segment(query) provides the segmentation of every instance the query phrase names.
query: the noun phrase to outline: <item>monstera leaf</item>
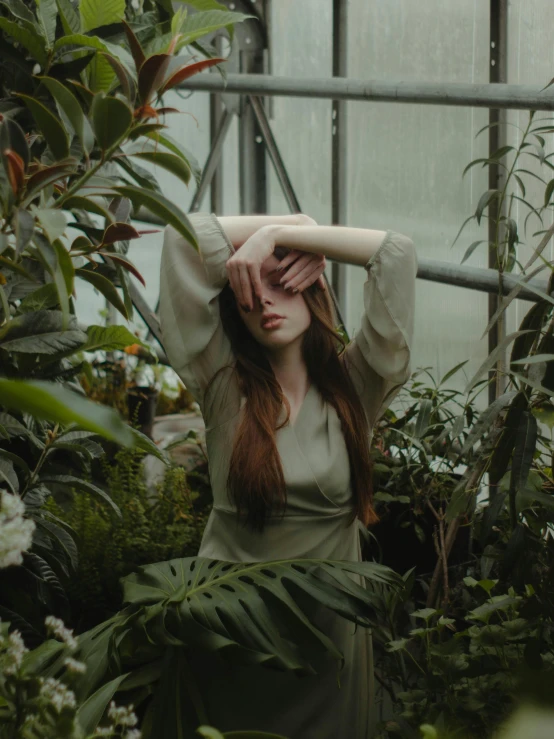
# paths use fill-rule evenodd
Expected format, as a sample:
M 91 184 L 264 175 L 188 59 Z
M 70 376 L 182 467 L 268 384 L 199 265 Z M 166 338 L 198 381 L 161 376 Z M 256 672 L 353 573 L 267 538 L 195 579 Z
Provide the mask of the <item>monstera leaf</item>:
M 382 607 L 384 590 L 399 591 L 404 585 L 402 578 L 388 568 L 374 563 L 301 559 L 251 563 L 232 563 L 197 557 L 171 560 L 141 567 L 134 573 L 122 579 L 125 608 L 108 621 L 79 636 L 78 658 L 86 663 L 88 671 L 77 681 L 76 692 L 80 700 L 85 700 L 106 682 L 123 673 L 128 674 L 118 689 L 133 698 L 134 706 L 150 698 L 141 730 L 145 738 L 172 739 L 176 736 L 197 736 L 194 732 L 200 724 L 209 725 L 187 658 L 187 646 L 224 654 L 227 658 L 243 663 L 260 665 L 301 675 L 316 673 L 311 658 L 329 655 L 340 662 L 343 656 L 330 638 L 317 627 L 311 617 L 322 606 L 363 627 L 372 627 L 384 618 Z M 190 703 L 187 710 L 182 706 L 186 695 Z

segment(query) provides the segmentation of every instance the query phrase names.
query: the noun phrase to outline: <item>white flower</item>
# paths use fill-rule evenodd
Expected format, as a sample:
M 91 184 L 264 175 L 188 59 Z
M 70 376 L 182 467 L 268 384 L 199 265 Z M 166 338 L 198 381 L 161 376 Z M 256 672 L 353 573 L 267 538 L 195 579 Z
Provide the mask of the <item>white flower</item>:
M 82 673 L 86 672 L 86 664 L 70 657 L 65 659 L 64 664 L 70 672 L 77 673 Z
M 93 735 L 94 737 L 101 736 L 110 736 L 114 734 L 115 728 L 114 726 L 110 726 L 108 727 L 97 727 Z
M 131 727 L 135 726 L 138 720 L 137 716 L 133 712 L 133 703 L 128 706 L 116 707 L 115 701 L 111 701 L 108 716 L 116 725 L 127 727 Z
M 12 565 L 19 565 L 23 563 L 22 553 L 31 548 L 35 524 L 32 520 L 24 518 L 25 506 L 20 497 L 1 489 L 0 494 L 0 568 L 8 567 Z
M 66 628 L 63 621 L 53 616 L 47 616 L 45 620 L 45 624 L 48 632 L 67 644 L 71 649 L 75 650 L 78 645 L 77 641 L 73 636 L 73 631 Z
M 126 733 L 123 738 L 124 739 L 141 739 L 142 735 L 141 731 L 137 729 L 132 729 Z
M 60 715 L 63 708 L 77 709 L 77 704 L 75 694 L 63 683 L 53 678 L 47 678 L 46 680 L 39 678 L 42 684 L 40 691 L 41 697 L 53 705 Z
M 6 653 L 4 669 L 4 673 L 9 675 L 17 672 L 21 666 L 24 654 L 29 651 L 25 646 L 20 632 L 16 630 L 11 633 L 8 638 L 8 647 Z
M 37 75 L 40 74 L 41 70 L 41 66 L 37 63 L 36 63 L 33 68 L 32 73 L 33 75 Z

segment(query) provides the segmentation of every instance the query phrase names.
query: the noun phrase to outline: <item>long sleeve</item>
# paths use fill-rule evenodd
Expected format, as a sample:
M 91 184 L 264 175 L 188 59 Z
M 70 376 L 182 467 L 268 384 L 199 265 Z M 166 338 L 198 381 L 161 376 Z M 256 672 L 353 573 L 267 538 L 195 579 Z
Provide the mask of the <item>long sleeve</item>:
M 204 406 L 204 394 L 207 385 L 220 368 L 232 364 L 234 360 L 229 340 L 224 331 L 220 319 L 218 297 L 227 281 L 226 262 L 234 252 L 233 247 L 214 214 L 201 213 L 188 216 L 197 235 L 198 253 L 189 242 L 171 226 L 165 227 L 161 266 L 159 315 L 164 347 L 172 366 L 200 405 L 206 421 L 207 410 Z
M 346 349 L 345 361 L 362 402 L 372 428 L 411 375 L 411 354 L 414 326 L 415 294 L 415 284 L 417 272 L 417 257 L 413 243 L 407 236 L 388 230 L 380 247 L 365 266 L 368 276 L 364 286 L 364 309 L 360 328 Z

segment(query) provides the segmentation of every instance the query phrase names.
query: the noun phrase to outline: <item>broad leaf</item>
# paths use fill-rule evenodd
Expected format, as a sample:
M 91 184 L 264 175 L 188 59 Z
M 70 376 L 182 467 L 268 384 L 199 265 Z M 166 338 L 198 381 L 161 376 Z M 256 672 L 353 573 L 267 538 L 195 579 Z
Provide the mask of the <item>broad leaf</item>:
M 176 176 L 187 185 L 190 181 L 191 173 L 190 169 L 183 159 L 171 153 L 165 152 L 137 152 L 131 155 L 167 170 Z
M 0 404 L 10 409 L 31 414 L 33 416 L 64 425 L 77 424 L 80 428 L 91 431 L 125 446 L 133 446 L 134 437 L 131 429 L 114 410 L 91 401 L 85 397 L 67 389 L 58 384 L 39 381 L 27 381 L 0 379 Z M 0 417 L 0 423 L 4 424 Z
M 171 225 L 196 249 L 198 249 L 197 241 L 194 235 L 194 230 L 188 218 L 184 212 L 173 203 L 162 195 L 151 191 L 144 191 L 138 188 L 130 186 L 119 186 L 112 188 L 132 200 L 134 204 L 142 205 Z
M 73 130 L 80 140 L 86 153 L 89 154 L 94 145 L 94 134 L 78 100 L 70 90 L 57 80 L 50 77 L 43 76 L 39 78 L 48 89 L 56 101 L 61 118 L 65 120 L 66 129 Z
M 35 313 L 26 313 L 20 316 L 16 317 L 0 330 L 0 347 L 3 351 L 43 354 L 55 354 L 79 348 L 86 342 L 87 336 L 78 326 L 74 316 L 70 316 L 69 328 L 63 332 L 63 314 L 59 311 L 42 310 Z
M 40 477 L 41 484 L 56 484 L 67 488 L 79 490 L 90 494 L 109 504 L 121 519 L 121 512 L 118 506 L 112 499 L 108 493 L 97 486 L 80 478 L 69 475 L 57 475 L 45 474 Z
M 30 111 L 55 158 L 58 160 L 68 157 L 69 153 L 69 141 L 68 136 L 60 120 L 50 112 L 50 110 L 37 100 L 27 95 L 20 93 L 15 93 L 17 97 L 21 98 Z
M 122 350 L 134 344 L 139 344 L 148 349 L 148 345 L 141 341 L 124 326 L 117 325 L 107 326 L 100 326 L 92 325 L 87 328 L 87 332 L 88 340 L 81 350 L 92 352 L 100 350 L 109 351 Z
M 59 14 L 64 32 L 67 35 L 80 33 L 82 29 L 79 15 L 74 8 L 70 0 L 57 0 L 57 3 Z
M 133 119 L 133 114 L 131 108 L 121 99 L 109 96 L 100 93 L 95 96 L 92 106 L 91 112 L 94 131 L 99 145 L 104 151 L 121 141 L 130 127 Z
M 128 312 L 115 286 L 105 277 L 96 271 L 91 269 L 76 269 L 76 275 L 89 283 L 96 289 L 123 315 L 126 320 L 128 319 Z
M 47 55 L 45 39 L 38 34 L 34 30 L 31 23 L 26 24 L 22 21 L 16 22 L 8 19 L 4 17 L 0 17 L 0 28 L 8 34 L 17 42 L 27 50 L 33 58 L 37 60 L 41 67 L 45 67 L 48 59 Z
M 123 20 L 125 15 L 125 0 L 81 0 L 79 4 L 82 31 L 85 32 Z

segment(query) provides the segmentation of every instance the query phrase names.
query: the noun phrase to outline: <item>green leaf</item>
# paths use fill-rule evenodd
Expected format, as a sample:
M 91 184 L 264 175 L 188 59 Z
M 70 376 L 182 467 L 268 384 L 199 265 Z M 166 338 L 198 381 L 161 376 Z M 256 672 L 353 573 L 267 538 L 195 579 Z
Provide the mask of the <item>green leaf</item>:
M 133 445 L 134 437 L 130 428 L 113 409 L 101 405 L 89 400 L 85 397 L 67 389 L 58 384 L 39 381 L 27 381 L 0 379 L 0 404 L 12 410 L 28 413 L 35 417 L 66 425 L 77 424 L 80 428 L 91 431 L 111 440 L 129 447 Z
M 184 46 L 190 44 L 194 41 L 213 32 L 249 18 L 255 18 L 255 16 L 233 12 L 220 10 L 210 10 L 202 12 L 202 11 L 186 16 L 187 17 L 181 28 L 182 39 L 177 43 L 177 51 Z
M 479 200 L 475 213 L 475 217 L 479 226 L 481 221 L 481 220 L 484 209 L 489 206 L 492 201 L 496 198 L 500 197 L 501 194 L 499 190 L 495 189 L 491 189 L 482 194 Z
M 0 28 L 12 37 L 18 43 L 22 45 L 39 64 L 43 67 L 47 66 L 48 58 L 45 39 L 38 34 L 31 23 L 25 23 L 21 21 L 16 22 L 0 16 Z
M 119 507 L 112 499 L 108 493 L 97 486 L 80 478 L 70 475 L 59 475 L 45 474 L 40 476 L 40 482 L 47 485 L 54 484 L 73 489 L 79 490 L 90 494 L 109 504 L 120 518 L 122 517 L 121 511 Z
M 165 169 L 175 175 L 187 185 L 190 181 L 191 173 L 190 169 L 183 159 L 171 153 L 165 152 L 137 152 L 131 155 Z
M 308 599 L 313 606 L 324 607 L 361 626 L 371 627 L 379 621 L 382 588 L 401 589 L 403 580 L 390 569 L 374 563 L 304 559 L 251 563 L 227 563 L 199 557 L 177 559 L 140 567 L 132 574 L 121 579 L 124 603 L 134 606 L 136 625 L 126 621 L 126 628 L 139 630 L 134 639 L 146 639 L 145 630 L 159 646 L 195 643 L 199 647 L 215 652 L 231 647 L 240 648 L 241 658 L 250 663 L 307 674 L 315 673 L 309 659 L 314 652 L 329 655 L 342 662 L 342 654 L 328 637 L 314 625 L 299 605 L 299 600 L 291 595 L 291 589 L 303 595 L 302 604 Z M 264 594 L 280 607 L 269 608 Z M 232 623 L 232 635 L 226 626 Z
M 48 308 L 54 308 L 58 303 L 58 293 L 53 282 L 49 282 L 47 285 L 43 285 L 33 292 L 23 298 L 17 310 L 18 314 L 25 313 L 30 313 L 34 311 L 44 310 Z
M 122 350 L 134 344 L 138 344 L 148 349 L 148 345 L 143 342 L 133 334 L 124 326 L 117 325 L 103 326 L 92 325 L 87 328 L 87 332 L 88 340 L 81 350 L 92 352 L 99 350 L 109 351 Z
M 0 0 L 0 5 L 4 5 L 11 14 L 13 16 L 19 19 L 27 22 L 33 24 L 35 23 L 35 17 L 31 11 L 27 8 L 22 0 Z
M 130 72 L 134 68 L 132 56 L 126 49 L 114 43 L 103 40 L 96 36 L 89 36 L 82 33 L 76 33 L 58 38 L 54 45 L 54 51 L 58 52 L 68 46 L 82 47 L 95 49 L 106 53 L 118 59 L 126 68 Z
M 81 25 L 79 15 L 73 7 L 70 0 L 57 0 L 58 9 L 61 20 L 64 33 L 68 35 L 73 34 L 77 34 L 81 32 Z
M 533 460 L 536 447 L 537 435 L 537 421 L 533 414 L 524 410 L 516 435 L 516 439 L 512 462 L 510 489 L 513 494 L 525 488 Z
M 421 403 L 414 430 L 414 436 L 419 439 L 423 437 L 428 428 L 431 413 L 433 409 L 432 402 L 425 398 Z
M 464 360 L 455 366 L 444 375 L 440 381 L 439 385 L 442 385 L 462 368 L 469 360 Z
M 146 453 L 154 456 L 168 466 L 171 462 L 167 455 L 157 447 L 157 445 L 147 436 L 135 428 L 131 428 L 134 438 L 134 445 Z
M 106 709 L 122 682 L 128 677 L 130 673 L 124 673 L 104 684 L 88 697 L 79 707 L 76 714 L 77 719 L 80 726 L 86 736 L 93 733 L 102 719 Z
M 31 205 L 29 209 L 38 220 L 50 242 L 53 242 L 65 233 L 67 222 L 64 214 L 61 210 L 52 208 L 41 208 Z
M 21 98 L 32 114 L 52 153 L 56 159 L 63 159 L 69 156 L 69 143 L 68 136 L 60 120 L 53 115 L 44 105 L 37 100 L 27 95 L 20 93 L 14 93 L 17 97 Z
M 82 0 L 79 4 L 79 8 L 81 20 L 81 27 L 83 32 L 87 32 L 103 26 L 118 22 L 123 20 L 125 16 L 125 0 Z
M 486 240 L 479 240 L 474 242 L 468 247 L 468 248 L 465 253 L 460 264 L 462 264 L 468 259 L 478 246 L 482 243 L 487 243 Z
M 46 38 L 49 50 L 52 47 L 55 37 L 57 14 L 57 9 L 56 0 L 40 0 L 37 4 L 37 15 L 43 35 Z
M 481 413 L 478 419 L 474 424 L 469 433 L 460 454 L 461 457 L 466 455 L 480 438 L 493 427 L 499 415 L 504 409 L 508 405 L 512 402 L 513 398 L 517 395 L 517 391 L 510 391 L 505 393 L 498 398 Z
M 133 119 L 133 113 L 130 107 L 121 99 L 99 93 L 95 96 L 91 110 L 93 127 L 99 145 L 104 152 L 117 143 L 122 140 L 132 123 Z
M 7 485 L 11 492 L 15 494 L 19 492 L 19 482 L 12 463 L 10 460 L 0 456 L 0 487 Z
M 64 201 L 63 205 L 66 210 L 76 209 L 94 213 L 104 218 L 109 222 L 114 222 L 114 216 L 107 207 L 104 207 L 97 202 L 83 196 L 75 195 Z
M 78 328 L 75 317 L 71 315 L 68 329 L 63 332 L 63 314 L 59 311 L 42 310 L 35 313 L 26 313 L 13 319 L 6 325 L 0 329 L 0 348 L 7 351 L 42 354 L 53 354 L 79 348 L 87 339 L 86 334 Z
M 493 367 L 497 360 L 513 340 L 519 336 L 529 332 L 529 330 L 522 331 L 516 331 L 503 338 L 482 364 L 469 382 L 464 390 L 464 395 L 469 393 L 472 388 L 483 374 Z
M 128 312 L 115 286 L 105 277 L 94 270 L 82 269 L 76 269 L 76 275 L 88 282 L 96 289 L 123 315 L 126 320 L 128 320 Z
M 156 142 L 156 144 L 161 144 L 183 159 L 192 172 L 197 185 L 199 184 L 202 174 L 202 170 L 197 160 L 192 153 L 183 145 L 175 141 L 171 136 L 166 133 L 161 133 L 158 131 L 150 131 L 144 135 Z
M 20 207 L 16 212 L 13 219 L 12 224 L 14 228 L 16 240 L 16 256 L 20 256 L 30 241 L 34 233 L 34 219 L 30 212 Z
M 74 275 L 75 273 L 71 257 L 61 242 L 57 239 L 53 244 L 56 255 L 57 261 L 54 273 L 54 280 L 57 290 L 63 315 L 63 331 L 67 328 L 70 320 L 69 305 L 69 299 L 73 289 Z
M 198 251 L 198 245 L 194 234 L 194 230 L 188 218 L 184 212 L 161 194 L 150 191 L 145 191 L 135 187 L 129 186 L 117 186 L 113 188 L 122 195 L 129 198 L 136 204 L 142 205 L 148 209 L 153 213 L 163 218 L 166 223 L 171 225 Z
M 91 127 L 83 111 L 79 102 L 73 93 L 58 80 L 47 76 L 38 77 L 48 89 L 54 98 L 58 107 L 58 111 L 68 130 L 72 129 L 82 143 L 86 153 L 89 154 L 94 146 L 94 135 Z

